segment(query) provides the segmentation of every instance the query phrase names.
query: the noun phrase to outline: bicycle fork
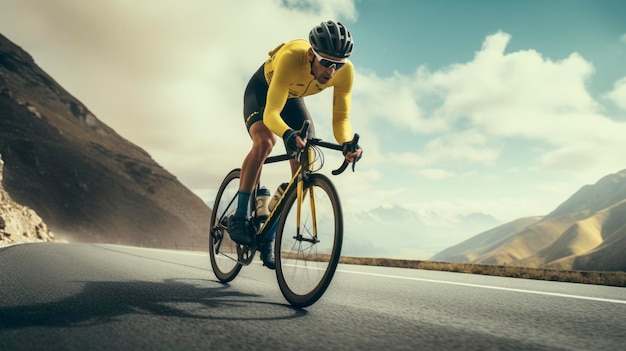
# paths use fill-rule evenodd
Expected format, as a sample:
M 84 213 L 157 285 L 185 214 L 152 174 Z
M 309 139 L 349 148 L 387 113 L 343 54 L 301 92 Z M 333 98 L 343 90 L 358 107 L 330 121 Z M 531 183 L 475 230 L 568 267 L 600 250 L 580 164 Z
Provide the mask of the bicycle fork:
M 317 238 L 317 220 L 315 200 L 314 191 L 314 187 L 309 187 L 305 192 L 304 187 L 304 182 L 301 178 L 297 183 L 297 199 L 296 228 L 296 234 L 293 238 L 299 241 L 304 241 L 309 242 L 314 244 L 320 242 Z M 312 226 L 313 232 L 311 238 L 306 238 L 302 235 L 301 231 L 302 211 L 303 203 L 308 192 L 311 210 L 311 216 Z

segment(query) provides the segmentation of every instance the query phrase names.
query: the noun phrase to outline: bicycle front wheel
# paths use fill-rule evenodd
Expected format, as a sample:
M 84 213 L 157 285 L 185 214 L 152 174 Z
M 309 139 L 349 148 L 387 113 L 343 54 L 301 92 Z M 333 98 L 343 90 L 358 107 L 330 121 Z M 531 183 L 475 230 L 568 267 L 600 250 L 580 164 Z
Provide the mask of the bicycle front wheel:
M 321 174 L 312 174 L 306 182 L 305 180 L 300 217 L 300 227 L 297 226 L 298 208 L 297 190 L 294 186 L 285 197 L 285 205 L 283 209 L 278 227 L 276 241 L 276 273 L 280 289 L 283 295 L 290 304 L 297 307 L 306 307 L 316 302 L 324 293 L 332 280 L 340 257 L 343 234 L 343 222 L 341 206 L 337 192 L 329 179 Z
M 241 270 L 242 266 L 238 261 L 237 244 L 230 237 L 226 220 L 229 216 L 235 213 L 237 205 L 237 196 L 239 188 L 240 178 L 240 169 L 234 169 L 224 179 L 218 191 L 212 211 L 212 215 L 210 223 L 210 232 L 209 245 L 211 265 L 216 276 L 221 282 L 225 283 L 233 280 Z

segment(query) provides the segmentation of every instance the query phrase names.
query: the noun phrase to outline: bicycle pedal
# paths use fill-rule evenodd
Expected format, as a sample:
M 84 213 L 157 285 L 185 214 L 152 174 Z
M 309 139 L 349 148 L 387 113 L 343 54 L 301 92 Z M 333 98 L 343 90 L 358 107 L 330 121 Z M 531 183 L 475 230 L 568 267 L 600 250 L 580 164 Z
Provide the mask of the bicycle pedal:
M 253 261 L 256 251 L 256 247 L 254 246 L 249 246 L 237 245 L 237 249 L 238 263 L 242 264 L 243 265 L 248 265 Z

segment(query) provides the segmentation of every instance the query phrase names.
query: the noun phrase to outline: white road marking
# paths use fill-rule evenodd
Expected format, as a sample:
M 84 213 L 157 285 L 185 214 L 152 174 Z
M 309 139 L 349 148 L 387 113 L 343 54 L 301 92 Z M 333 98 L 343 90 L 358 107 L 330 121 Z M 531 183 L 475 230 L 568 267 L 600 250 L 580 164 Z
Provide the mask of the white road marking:
M 445 281 L 421 278 L 399 276 L 361 272 L 342 270 L 338 269 L 337 272 L 372 276 L 390 278 L 420 281 L 435 283 L 481 288 L 497 290 L 510 291 L 530 294 L 534 294 L 578 299 L 621 304 L 626 304 L 626 300 L 607 299 L 605 298 L 594 297 L 555 293 L 538 291 L 521 289 L 492 286 L 475 284 L 456 282 Z
M 602 302 L 606 302 L 620 304 L 626 304 L 626 300 L 620 300 L 576 295 L 557 293 L 546 292 L 531 290 L 511 288 L 475 284 L 437 280 L 422 278 L 389 275 L 373 273 L 361 272 L 337 269 L 337 272 L 363 275 L 397 279 L 421 281 L 426 282 L 443 284 L 463 286 L 488 289 L 497 290 L 517 292 L 531 294 L 570 298 Z M 173 251 L 177 253 L 198 256 L 208 256 L 208 253 L 189 251 Z M 140 248 L 144 250 L 159 251 L 172 251 L 167 249 Z M 320 269 L 313 267 L 307 267 L 310 269 Z M 259 263 L 261 262 L 253 261 L 255 263 Z

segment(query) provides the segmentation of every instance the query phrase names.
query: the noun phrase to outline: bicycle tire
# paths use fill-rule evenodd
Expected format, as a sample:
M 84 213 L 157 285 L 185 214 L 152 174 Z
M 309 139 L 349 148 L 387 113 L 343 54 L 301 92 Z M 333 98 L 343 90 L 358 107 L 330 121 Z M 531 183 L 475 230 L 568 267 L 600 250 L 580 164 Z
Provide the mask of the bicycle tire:
M 215 275 L 220 282 L 225 283 L 232 281 L 238 274 L 243 266 L 238 262 L 237 249 L 237 244 L 231 240 L 225 222 L 225 218 L 234 213 L 237 205 L 237 193 L 239 189 L 240 169 L 234 169 L 228 173 L 221 184 L 215 199 L 210 222 L 209 248 L 211 265 Z
M 302 238 L 298 239 L 296 234 L 297 190 L 293 186 L 285 196 L 285 204 L 279 220 L 276 239 L 276 273 L 279 286 L 284 297 L 294 307 L 307 307 L 318 301 L 327 289 L 334 275 L 340 258 L 343 236 L 343 218 L 341 206 L 337 192 L 331 181 L 326 176 L 319 174 L 312 174 L 306 181 L 304 186 L 306 197 L 303 201 L 301 216 Z M 317 240 L 313 239 L 313 217 L 311 212 L 314 207 L 317 218 Z M 311 204 L 311 197 L 315 198 L 315 204 Z

